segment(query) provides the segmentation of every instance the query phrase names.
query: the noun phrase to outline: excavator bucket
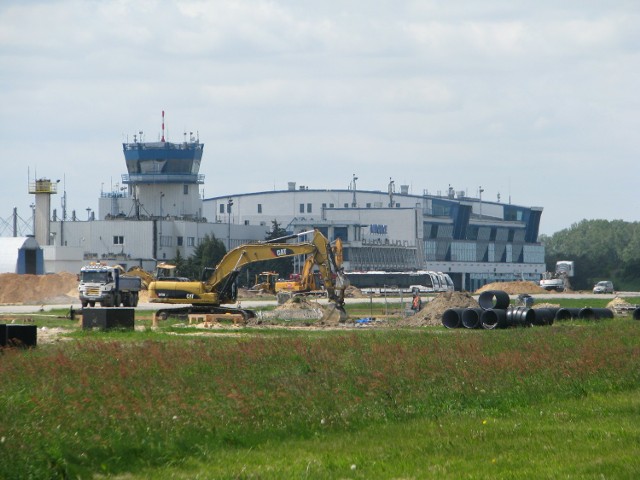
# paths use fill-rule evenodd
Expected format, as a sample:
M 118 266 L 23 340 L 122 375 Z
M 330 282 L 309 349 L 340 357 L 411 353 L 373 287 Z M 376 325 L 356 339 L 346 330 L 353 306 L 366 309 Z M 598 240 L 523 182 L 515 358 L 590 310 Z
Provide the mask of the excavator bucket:
M 331 303 L 325 307 L 323 316 L 321 319 L 321 323 L 332 324 L 345 323 L 349 317 L 343 307 Z

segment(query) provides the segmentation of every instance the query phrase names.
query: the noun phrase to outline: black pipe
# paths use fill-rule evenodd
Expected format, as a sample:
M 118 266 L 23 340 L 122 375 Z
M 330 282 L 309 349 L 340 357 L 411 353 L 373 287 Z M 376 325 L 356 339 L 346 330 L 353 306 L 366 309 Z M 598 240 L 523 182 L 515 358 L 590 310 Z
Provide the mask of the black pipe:
M 580 319 L 593 319 L 595 320 L 597 318 L 595 313 L 593 309 L 589 307 L 585 307 L 581 309 L 580 309 L 578 317 Z
M 531 309 L 527 307 L 518 306 L 506 310 L 506 325 L 512 327 L 526 327 L 530 326 L 534 323 L 535 319 L 535 312 Z
M 447 328 L 462 328 L 462 314 L 465 309 L 461 308 L 453 308 L 451 309 L 447 309 L 442 315 L 442 324 Z
M 538 308 L 534 310 L 535 314 L 535 318 L 534 325 L 542 326 L 553 325 L 556 313 L 555 309 Z
M 573 319 L 579 317 L 580 308 L 561 308 L 556 312 L 555 319 L 559 321 Z
M 506 310 L 502 309 L 486 309 L 481 315 L 481 319 L 482 327 L 485 329 L 506 328 L 507 324 L 506 315 Z
M 491 309 L 507 309 L 510 304 L 510 297 L 506 292 L 498 290 L 491 290 L 483 292 L 479 296 L 478 302 L 480 307 L 486 310 Z
M 611 309 L 605 308 L 596 308 L 586 307 L 581 309 L 579 315 L 579 319 L 592 319 L 596 320 L 598 319 L 613 318 L 613 313 Z
M 463 311 L 462 316 L 462 324 L 465 328 L 472 329 L 477 329 L 482 328 L 481 315 L 484 310 L 480 308 L 468 308 Z

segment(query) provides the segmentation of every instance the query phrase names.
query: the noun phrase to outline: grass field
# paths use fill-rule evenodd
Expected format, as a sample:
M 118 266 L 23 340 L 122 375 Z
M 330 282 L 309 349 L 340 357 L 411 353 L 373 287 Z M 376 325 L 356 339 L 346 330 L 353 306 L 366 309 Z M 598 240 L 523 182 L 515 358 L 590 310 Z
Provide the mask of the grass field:
M 303 331 L 250 329 L 219 331 L 220 335 L 194 336 L 194 329 L 147 331 L 125 332 L 75 332 L 70 340 L 27 350 L 0 351 L 0 478 L 385 478 L 637 478 L 640 465 L 640 322 L 625 318 L 595 322 L 577 321 L 539 328 L 492 331 L 447 330 L 439 327 Z

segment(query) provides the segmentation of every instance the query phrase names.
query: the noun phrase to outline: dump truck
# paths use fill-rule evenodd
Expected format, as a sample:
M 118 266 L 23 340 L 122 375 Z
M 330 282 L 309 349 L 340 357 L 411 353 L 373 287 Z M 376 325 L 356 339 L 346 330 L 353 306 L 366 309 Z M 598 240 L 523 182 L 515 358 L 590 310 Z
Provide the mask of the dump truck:
M 93 262 L 80 268 L 78 291 L 81 304 L 83 308 L 88 306 L 93 307 L 97 304 L 103 307 L 136 307 L 139 299 L 139 293 L 142 287 L 141 277 L 127 275 L 123 273 L 124 269 L 120 266 L 112 266 L 99 262 Z

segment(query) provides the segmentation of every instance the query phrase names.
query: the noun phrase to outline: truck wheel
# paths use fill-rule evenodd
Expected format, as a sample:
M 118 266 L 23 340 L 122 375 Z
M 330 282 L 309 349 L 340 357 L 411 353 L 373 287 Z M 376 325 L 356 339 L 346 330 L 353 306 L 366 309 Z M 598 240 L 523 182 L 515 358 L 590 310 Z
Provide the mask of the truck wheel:
M 95 307 L 96 302 L 95 301 L 91 301 L 90 300 L 89 305 L 91 308 Z
M 137 292 L 133 294 L 132 299 L 132 305 L 130 306 L 137 307 L 139 299 L 138 293 Z
M 86 308 L 88 306 L 89 302 L 87 301 L 81 301 L 81 304 L 82 308 Z

